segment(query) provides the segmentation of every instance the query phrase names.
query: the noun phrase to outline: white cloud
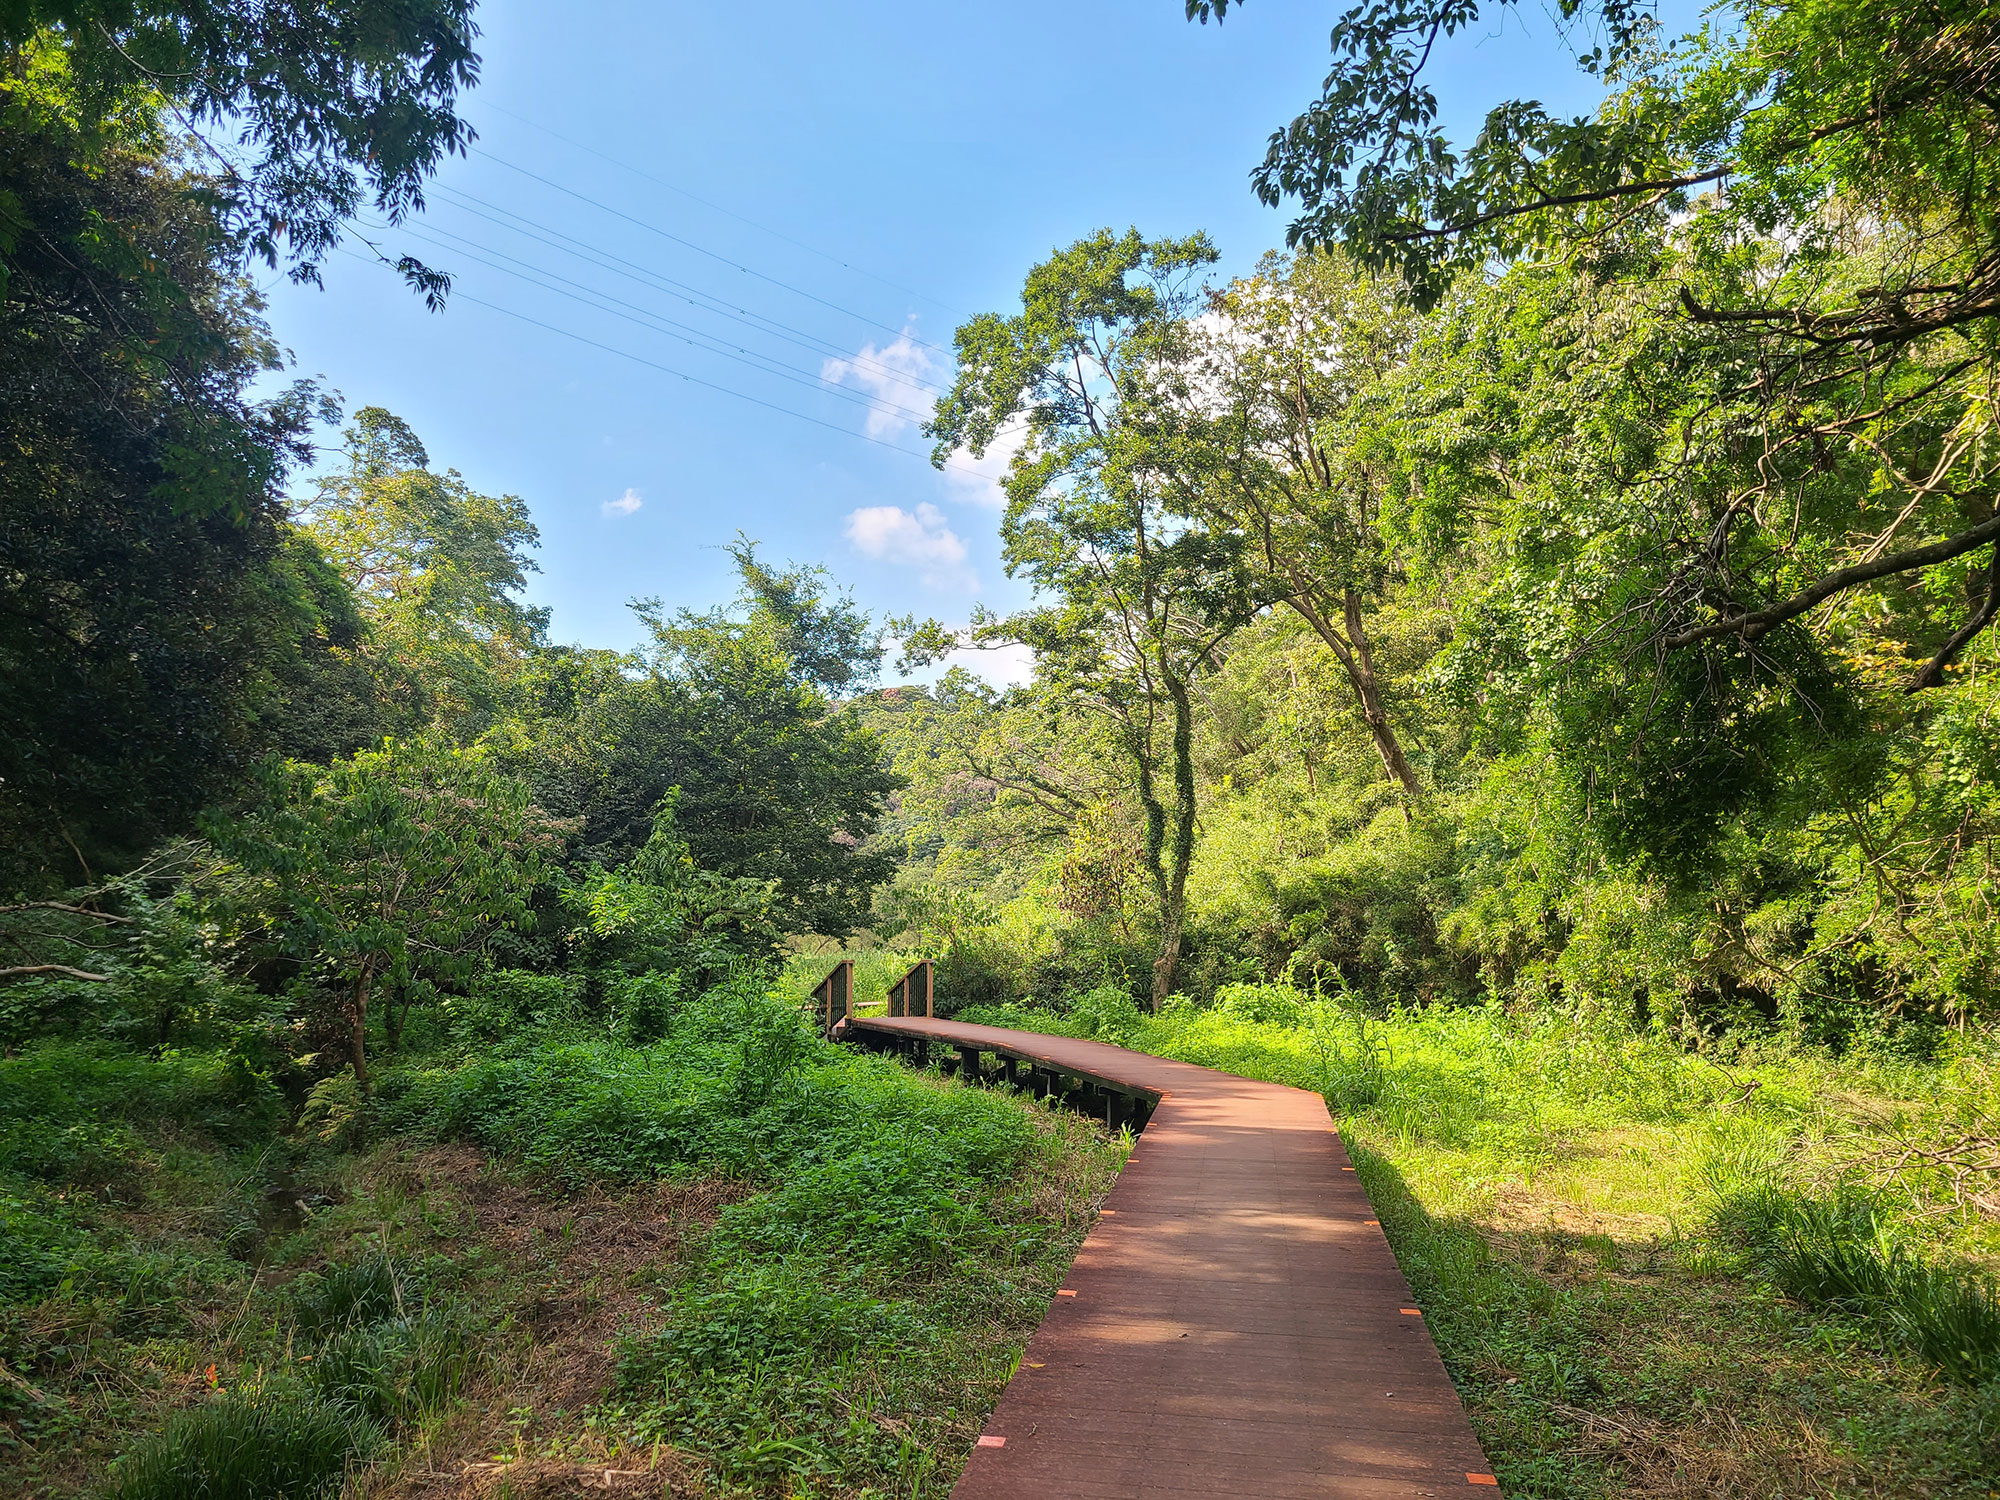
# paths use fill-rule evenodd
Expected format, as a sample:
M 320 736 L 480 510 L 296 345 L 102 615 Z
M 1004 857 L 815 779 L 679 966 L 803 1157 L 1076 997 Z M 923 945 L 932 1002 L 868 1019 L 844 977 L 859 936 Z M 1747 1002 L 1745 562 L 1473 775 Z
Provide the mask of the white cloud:
M 919 568 L 925 586 L 937 588 L 977 588 L 976 578 L 965 568 L 966 546 L 947 524 L 944 515 L 934 505 L 923 501 L 911 512 L 894 505 L 859 508 L 848 515 L 846 534 L 860 552 L 872 558 Z
M 1027 685 L 1033 680 L 1034 659 L 1031 647 L 1019 643 L 988 648 L 960 648 L 945 659 L 945 666 L 961 666 L 999 687 Z
M 601 511 L 605 517 L 618 517 L 629 516 L 641 508 L 643 504 L 642 497 L 637 489 L 628 487 L 619 498 L 602 502 Z
M 931 353 L 916 341 L 909 327 L 895 340 L 884 347 L 867 344 L 852 358 L 829 358 L 823 363 L 822 377 L 828 384 L 851 385 L 867 393 L 870 398 L 865 425 L 868 436 L 886 439 L 928 420 L 938 392 L 933 376 L 935 368 Z
M 1005 507 L 1006 497 L 1000 486 L 1010 464 L 1027 439 L 1026 417 L 1018 416 L 1001 426 L 982 457 L 975 459 L 968 453 L 955 454 L 943 471 L 955 499 L 997 508 Z

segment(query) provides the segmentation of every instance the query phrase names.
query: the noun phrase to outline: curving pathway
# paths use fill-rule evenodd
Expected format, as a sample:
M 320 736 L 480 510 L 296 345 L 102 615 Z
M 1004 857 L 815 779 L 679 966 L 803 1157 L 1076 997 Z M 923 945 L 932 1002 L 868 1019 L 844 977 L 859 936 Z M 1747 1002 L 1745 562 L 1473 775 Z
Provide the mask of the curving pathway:
M 953 1500 L 1188 1500 L 1197 1496 L 1359 1500 L 1497 1493 L 1496 1483 L 1320 1096 L 1095 1042 L 924 1019 L 856 1018 L 851 1026 L 986 1050 L 1091 1073 L 1163 1096 L 975 1448 Z

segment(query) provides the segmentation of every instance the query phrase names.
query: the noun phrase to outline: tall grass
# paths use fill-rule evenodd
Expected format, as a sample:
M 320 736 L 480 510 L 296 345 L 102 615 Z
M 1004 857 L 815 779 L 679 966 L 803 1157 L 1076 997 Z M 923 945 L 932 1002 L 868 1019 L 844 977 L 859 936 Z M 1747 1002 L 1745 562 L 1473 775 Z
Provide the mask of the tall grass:
M 313 1500 L 338 1492 L 351 1463 L 372 1454 L 384 1441 L 381 1430 L 351 1407 L 290 1386 L 270 1385 L 223 1397 L 172 1418 L 163 1431 L 118 1462 L 109 1491 L 114 1500 Z
M 1924 1258 L 1895 1236 L 1878 1203 L 1855 1191 L 1819 1197 L 1792 1193 L 1771 1182 L 1720 1201 L 1710 1221 L 1717 1233 L 1741 1245 L 1743 1269 L 1766 1278 L 1786 1295 L 1806 1305 L 1835 1309 L 1867 1318 L 1953 1379 L 1974 1386 L 2000 1377 L 2000 1287 L 1980 1268 Z

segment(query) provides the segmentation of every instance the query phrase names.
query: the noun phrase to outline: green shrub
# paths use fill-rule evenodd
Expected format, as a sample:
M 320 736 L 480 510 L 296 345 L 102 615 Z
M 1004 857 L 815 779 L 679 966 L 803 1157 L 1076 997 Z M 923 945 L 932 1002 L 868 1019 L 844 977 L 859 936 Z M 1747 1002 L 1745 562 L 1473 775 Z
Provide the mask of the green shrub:
M 0 1185 L 0 1302 L 31 1302 L 45 1295 L 65 1278 L 77 1256 L 88 1250 L 88 1238 L 44 1202 L 29 1196 L 15 1196 Z
M 1292 1029 L 1305 1025 L 1306 1011 L 1303 998 L 1293 986 L 1283 984 L 1235 983 L 1222 986 L 1215 994 L 1216 1009 L 1224 1015 L 1257 1024 Z
M 1811 1305 L 1830 1305 L 1865 1313 L 1894 1298 L 1910 1264 L 1902 1247 L 1884 1241 L 1871 1217 L 1857 1218 L 1846 1204 L 1802 1200 L 1779 1218 L 1767 1268 L 1771 1280 L 1789 1296 Z
M 141 1148 L 130 1126 L 165 1121 L 191 1126 L 224 1143 L 239 1144 L 266 1134 L 284 1115 L 283 1098 L 272 1084 L 230 1054 L 166 1051 L 154 1056 L 132 1053 L 106 1043 L 47 1042 L 0 1062 L 0 1167 L 48 1180 L 99 1186 L 119 1179 Z
M 477 976 L 465 997 L 455 997 L 445 1002 L 451 1033 L 462 1042 L 494 1042 L 527 1029 L 573 1025 L 581 1015 L 584 984 L 583 976 L 569 973 L 541 973 L 512 969 L 490 969 Z
M 726 1274 L 718 1284 L 687 1289 L 668 1306 L 668 1327 L 625 1341 L 619 1359 L 619 1386 L 634 1393 L 672 1387 L 676 1376 L 745 1372 L 773 1366 L 816 1366 L 834 1362 L 842 1356 L 911 1336 L 911 1314 L 899 1305 L 828 1287 L 811 1269 L 803 1271 L 780 1265 L 743 1266 Z
M 983 1238 L 992 1225 L 970 1202 L 971 1184 L 952 1164 L 930 1155 L 925 1142 L 889 1138 L 858 1152 L 797 1170 L 778 1189 L 726 1210 L 716 1233 L 720 1250 L 751 1247 L 783 1253 L 805 1248 L 848 1264 L 885 1269 L 892 1277 L 950 1261 L 967 1246 Z
M 1121 1044 L 1131 1040 L 1139 1027 L 1140 1012 L 1129 994 L 1117 986 L 1102 985 L 1074 997 L 1068 1013 L 1088 1037 Z
M 685 978 L 681 973 L 656 971 L 633 975 L 615 973 L 606 982 L 606 1001 L 618 1039 L 630 1046 L 644 1046 L 663 1040 L 671 1033 L 675 1019 L 687 999 Z
M 351 1461 L 368 1458 L 383 1442 L 381 1431 L 353 1410 L 313 1394 L 284 1386 L 266 1386 L 220 1398 L 173 1418 L 162 1431 L 117 1462 L 109 1492 L 114 1500 L 314 1500 L 337 1492 Z

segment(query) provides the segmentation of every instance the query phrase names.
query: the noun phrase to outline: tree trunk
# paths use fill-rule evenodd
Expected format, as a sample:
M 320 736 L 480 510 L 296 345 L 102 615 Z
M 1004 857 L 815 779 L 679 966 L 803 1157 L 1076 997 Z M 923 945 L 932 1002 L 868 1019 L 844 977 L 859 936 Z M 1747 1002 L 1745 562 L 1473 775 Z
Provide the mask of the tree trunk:
M 1174 723 L 1172 742 L 1174 795 L 1162 898 L 1162 951 L 1154 967 L 1151 999 L 1153 1012 L 1158 1013 L 1173 989 L 1181 952 L 1185 917 L 1185 891 L 1194 845 L 1196 802 L 1192 747 L 1193 715 L 1187 685 L 1171 672 L 1161 673 L 1173 703 Z
M 373 964 L 364 963 L 349 1006 L 351 1060 L 355 1071 L 356 1082 L 364 1099 L 370 1096 L 370 1087 L 367 1066 L 365 1039 L 368 1005 L 373 981 Z
M 1343 607 L 1345 632 L 1335 627 L 1307 598 L 1295 593 L 1284 600 L 1314 629 L 1342 666 L 1383 764 L 1386 778 L 1400 784 L 1406 795 L 1405 818 L 1411 805 L 1421 805 L 1425 794 L 1400 745 L 1400 741 L 1383 706 L 1359 594 L 1351 590 L 1345 592 Z
M 1344 599 L 1346 633 L 1353 646 L 1354 664 L 1349 673 L 1363 714 L 1389 777 L 1401 784 L 1412 803 L 1421 803 L 1423 796 L 1422 789 L 1383 707 L 1373 662 L 1372 649 L 1365 627 L 1360 596 L 1350 589 Z

